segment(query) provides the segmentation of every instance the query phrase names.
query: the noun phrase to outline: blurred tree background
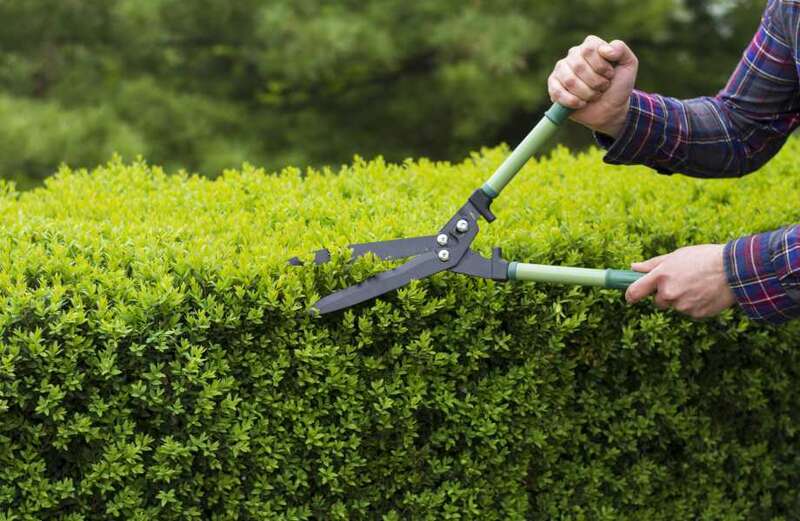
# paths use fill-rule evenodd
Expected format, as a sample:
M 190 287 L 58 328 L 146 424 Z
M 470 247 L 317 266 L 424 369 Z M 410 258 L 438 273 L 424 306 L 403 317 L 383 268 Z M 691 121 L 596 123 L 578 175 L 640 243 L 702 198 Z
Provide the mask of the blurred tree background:
M 393 161 L 416 155 L 455 161 L 479 146 L 518 142 L 548 105 L 546 79 L 555 62 L 589 33 L 626 40 L 641 59 L 640 88 L 678 97 L 713 95 L 722 87 L 756 28 L 766 0 L 497 0 L 347 0 L 328 2 L 321 0 L 0 0 L 0 176 L 17 179 L 24 188 L 48 175 L 61 163 L 88 167 L 107 160 L 115 150 L 128 159 L 138 154 L 170 169 L 181 168 L 211 176 L 245 161 L 269 168 L 346 163 L 355 153 L 369 157 L 380 154 Z M 592 136 L 573 125 L 560 139 L 573 146 L 586 146 Z

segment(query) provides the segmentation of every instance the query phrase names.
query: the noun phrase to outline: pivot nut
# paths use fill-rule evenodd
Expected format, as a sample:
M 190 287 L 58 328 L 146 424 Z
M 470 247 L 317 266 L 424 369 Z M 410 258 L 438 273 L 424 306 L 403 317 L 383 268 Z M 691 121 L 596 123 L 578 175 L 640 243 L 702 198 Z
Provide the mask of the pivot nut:
M 448 236 L 445 234 L 439 234 L 436 239 L 436 242 L 441 246 L 445 246 L 448 242 Z
M 441 250 L 440 250 L 438 254 L 438 258 L 443 262 L 447 262 L 449 260 L 450 256 L 449 251 L 445 249 Z
M 468 221 L 464 219 L 461 219 L 457 221 L 456 226 L 456 230 L 461 233 L 466 233 L 469 229 L 469 225 Z

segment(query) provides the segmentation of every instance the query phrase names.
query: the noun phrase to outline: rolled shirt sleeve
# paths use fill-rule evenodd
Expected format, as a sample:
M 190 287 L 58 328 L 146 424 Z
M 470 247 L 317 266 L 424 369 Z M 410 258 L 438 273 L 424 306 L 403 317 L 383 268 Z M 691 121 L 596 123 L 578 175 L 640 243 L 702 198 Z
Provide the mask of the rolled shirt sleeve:
M 800 317 L 800 226 L 791 226 L 774 231 L 740 238 L 727 243 L 724 250 L 724 263 L 728 281 L 742 310 L 751 318 L 776 323 Z

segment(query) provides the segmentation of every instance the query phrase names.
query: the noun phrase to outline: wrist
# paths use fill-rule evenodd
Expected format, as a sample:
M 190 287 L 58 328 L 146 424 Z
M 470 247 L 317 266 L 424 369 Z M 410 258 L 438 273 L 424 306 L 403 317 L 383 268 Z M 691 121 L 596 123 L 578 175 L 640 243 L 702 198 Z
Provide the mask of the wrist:
M 615 140 L 620 136 L 626 124 L 630 107 L 630 99 L 628 98 L 625 102 L 605 124 L 601 127 L 593 129 L 608 136 Z

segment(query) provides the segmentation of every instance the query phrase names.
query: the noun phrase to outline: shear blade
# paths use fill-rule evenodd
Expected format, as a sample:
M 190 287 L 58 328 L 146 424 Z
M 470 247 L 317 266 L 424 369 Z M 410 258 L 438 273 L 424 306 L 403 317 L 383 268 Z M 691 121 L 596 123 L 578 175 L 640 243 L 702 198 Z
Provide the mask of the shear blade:
M 353 258 L 358 257 L 370 252 L 382 259 L 386 260 L 399 259 L 413 256 L 432 251 L 435 244 L 435 236 L 424 236 L 383 241 L 355 244 L 349 246 L 353 252 Z
M 351 250 L 351 257 L 356 258 L 371 253 L 384 260 L 395 260 L 409 257 L 432 251 L 435 243 L 435 236 L 424 236 L 366 243 L 362 243 L 352 244 L 348 246 Z M 326 249 L 321 249 L 314 252 L 315 256 L 313 262 L 318 265 L 323 264 L 331 260 L 330 252 Z M 293 257 L 288 261 L 290 265 L 299 266 L 303 264 L 298 257 Z
M 419 280 L 449 268 L 450 265 L 439 260 L 435 252 L 431 251 L 416 257 L 410 261 L 394 269 L 382 273 L 368 279 L 364 282 L 341 290 L 324 297 L 315 303 L 314 307 L 321 314 L 325 314 L 343 309 L 377 297 L 407 284 L 412 280 Z

